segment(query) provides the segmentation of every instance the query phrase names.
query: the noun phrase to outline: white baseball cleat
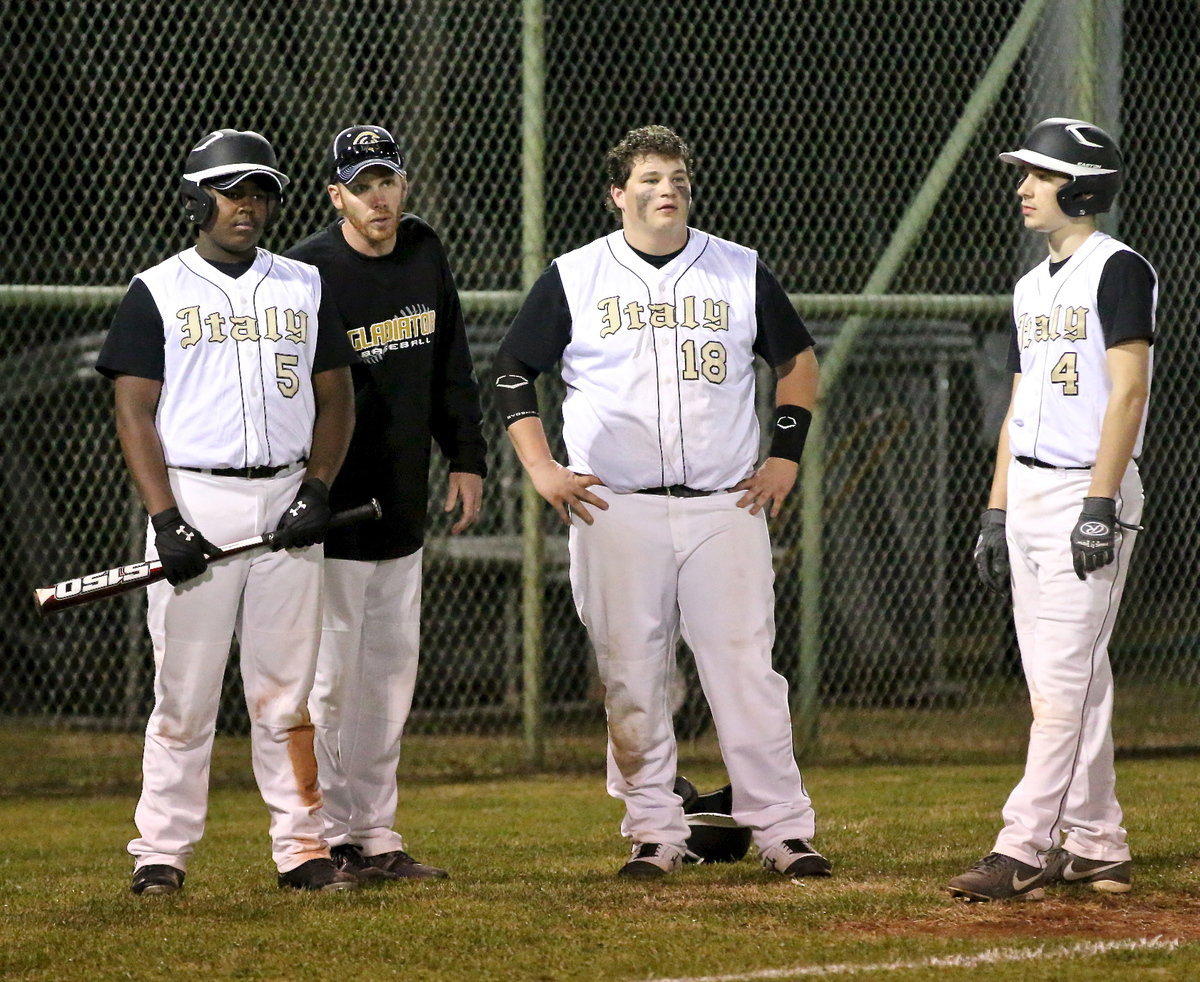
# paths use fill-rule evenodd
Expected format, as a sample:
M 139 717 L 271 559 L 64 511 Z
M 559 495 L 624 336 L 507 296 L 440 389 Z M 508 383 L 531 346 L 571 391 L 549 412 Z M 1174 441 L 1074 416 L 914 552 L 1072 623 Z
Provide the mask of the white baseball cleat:
M 664 843 L 640 843 L 633 846 L 631 859 L 618 870 L 617 876 L 625 879 L 650 880 L 659 879 L 679 868 L 683 864 L 684 851 Z

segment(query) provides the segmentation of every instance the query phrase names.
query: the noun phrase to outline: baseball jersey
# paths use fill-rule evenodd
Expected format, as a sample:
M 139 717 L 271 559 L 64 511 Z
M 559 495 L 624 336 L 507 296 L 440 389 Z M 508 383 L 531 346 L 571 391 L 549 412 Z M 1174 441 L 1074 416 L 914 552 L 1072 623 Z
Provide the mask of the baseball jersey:
M 163 382 L 155 423 L 168 467 L 233 468 L 286 465 L 306 459 L 310 449 L 316 408 L 311 375 L 350 364 L 355 358 L 332 308 L 323 302 L 321 278 L 316 268 L 259 249 L 251 263 L 214 264 L 204 260 L 193 247 L 135 276 L 116 314 L 97 361 L 97 369 L 111 379 L 122 373 Z
M 755 471 L 760 442 L 755 400 L 754 354 L 759 352 L 773 367 L 811 346 L 812 339 L 776 281 L 751 249 L 691 228 L 686 246 L 659 268 L 628 246 L 621 229 L 555 260 L 514 321 L 501 347 L 523 362 L 544 371 L 561 357 L 561 374 L 567 390 L 563 406 L 563 434 L 572 471 L 596 475 L 616 493 L 680 484 L 702 491 L 728 490 Z M 562 302 L 545 302 L 554 295 L 553 278 L 560 282 Z
M 1105 233 L 1094 232 L 1072 256 L 1058 265 L 1045 260 L 1021 278 L 1014 289 L 1013 310 L 1014 336 L 1010 367 L 1022 374 L 1014 396 L 1008 434 L 1011 453 L 1063 467 L 1093 466 L 1099 447 L 1102 424 L 1112 386 L 1107 366 L 1107 349 L 1124 341 L 1145 340 L 1153 343 L 1154 315 L 1157 299 L 1157 276 L 1145 259 Z M 1144 410 L 1133 455 L 1141 453 L 1146 417 Z
M 360 504 L 374 497 L 380 500 L 384 517 L 378 522 L 331 531 L 325 540 L 325 555 L 330 558 L 374 561 L 403 557 L 422 547 L 427 522 L 431 444 L 435 440 L 453 471 L 486 475 L 486 443 L 482 435 L 480 402 L 458 294 L 442 243 L 433 229 L 419 217 L 405 214 L 400 221 L 395 249 L 385 257 L 364 256 L 345 241 L 340 220 L 296 245 L 285 255 L 318 266 L 360 362 L 352 368 L 356 394 L 356 427 L 346 460 L 332 488 L 331 502 L 335 510 Z

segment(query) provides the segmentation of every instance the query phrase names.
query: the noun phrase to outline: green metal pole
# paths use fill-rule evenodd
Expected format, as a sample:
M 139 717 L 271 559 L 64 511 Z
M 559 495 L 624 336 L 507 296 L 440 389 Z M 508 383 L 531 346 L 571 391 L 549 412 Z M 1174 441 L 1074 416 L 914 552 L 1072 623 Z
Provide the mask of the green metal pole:
M 1074 60 L 1075 68 L 1075 111 L 1078 118 L 1093 121 L 1097 119 L 1097 97 L 1096 88 L 1098 80 L 1097 63 L 1098 59 L 1097 44 L 1096 6 L 1094 0 L 1076 0 L 1076 27 L 1078 42 Z
M 545 263 L 544 196 L 544 17 L 543 0 L 523 0 L 522 127 L 522 285 L 528 291 Z M 545 755 L 543 676 L 544 641 L 543 618 L 544 539 L 541 522 L 543 503 L 527 476 L 522 480 L 522 575 L 523 669 L 522 711 L 526 762 L 532 767 L 541 767 Z
M 848 318 L 821 364 L 822 393 L 813 415 L 806 450 L 802 458 L 801 615 L 796 707 L 800 722 L 797 735 L 798 752 L 802 755 L 816 747 L 819 737 L 819 703 L 821 648 L 821 572 L 823 564 L 823 502 L 826 401 L 838 382 L 855 342 L 871 318 L 859 315 Z M 888 245 L 863 289 L 864 294 L 884 293 L 924 229 L 953 172 L 976 131 L 999 96 L 1049 0 L 1027 0 L 984 75 L 968 101 L 959 120 L 898 225 Z

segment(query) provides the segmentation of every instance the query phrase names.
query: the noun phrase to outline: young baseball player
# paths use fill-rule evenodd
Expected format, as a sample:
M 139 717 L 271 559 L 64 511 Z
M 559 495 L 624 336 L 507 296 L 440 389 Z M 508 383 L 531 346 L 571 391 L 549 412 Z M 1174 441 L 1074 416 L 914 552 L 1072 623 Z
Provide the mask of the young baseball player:
M 142 794 L 134 817 L 140 834 L 128 847 L 135 861 L 131 890 L 137 895 L 177 892 L 205 823 L 210 759 L 222 682 L 233 633 L 238 635 L 256 781 L 270 811 L 272 849 L 281 888 L 341 891 L 359 882 L 334 866 L 323 834 L 312 727 L 307 709 L 320 635 L 321 540 L 330 515 L 328 491 L 344 457 L 355 419 L 349 363 L 355 358 L 315 269 L 256 247 L 279 206 L 286 182 L 270 144 L 256 132 L 223 129 L 205 136 L 186 157 L 182 187 L 185 213 L 196 230 L 196 245 L 135 276 L 114 318 L 96 367 L 114 381 L 117 428 L 125 459 L 149 516 L 147 557 L 161 559 L 168 580 L 149 587 L 148 621 L 155 657 L 154 706 L 146 729 Z M 212 561 L 217 543 L 247 538 L 273 528 L 281 532 L 277 550 Z
M 1123 180 L 1125 167 L 1114 139 L 1101 128 L 1079 119 L 1052 118 L 1035 125 L 1023 147 L 1000 158 L 1023 169 L 1017 193 L 1025 227 L 1047 237 L 1049 256 L 1015 285 L 1009 368 L 1014 374 L 1009 412 L 999 438 L 993 482 L 974 558 L 982 581 L 999 593 L 1011 589 L 1015 624 L 1033 715 L 1025 773 L 1003 808 L 1004 825 L 990 853 L 948 885 L 953 896 L 969 901 L 1041 898 L 1048 883 L 1083 883 L 1100 892 L 1121 893 L 1131 889 L 1130 852 L 1116 795 L 1111 726 L 1113 687 L 1108 651 L 1142 512 L 1142 488 L 1136 461 L 1142 446 L 1151 375 L 1157 284 L 1154 268 L 1126 245 L 1097 230 L 1094 215 L 1109 210 Z
M 794 485 L 819 376 L 811 338 L 774 277 L 753 251 L 690 227 L 691 157 L 686 143 L 664 126 L 633 130 L 606 155 L 607 200 L 622 228 L 555 260 L 535 284 L 500 346 L 496 395 L 515 450 L 538 491 L 569 526 L 570 579 L 578 613 L 589 631 L 606 695 L 609 793 L 626 803 L 622 831 L 633 846 L 620 877 L 656 879 L 680 866 L 690 830 L 675 791 L 676 751 L 668 691 L 680 634 L 693 650 L 733 788 L 732 817 L 751 829 L 764 868 L 792 877 L 830 874 L 830 863 L 811 847 L 815 817 L 793 755 L 786 680 L 771 669 L 774 634 L 773 570 L 767 524 Z M 568 467 L 554 461 L 538 413 L 533 379 L 560 362 L 567 393 L 562 410 Z M 774 367 L 777 378 L 770 455 L 759 465 L 760 428 L 755 413 L 755 354 Z
M 318 267 L 361 362 L 353 367 L 358 422 L 343 469 L 331 492 L 338 509 L 378 498 L 384 511 L 382 521 L 368 528 L 332 531 L 325 544 L 325 604 L 316 682 L 311 698 L 326 833 L 338 866 L 364 880 L 445 878 L 447 871 L 413 860 L 394 826 L 398 801 L 397 774 L 403 729 L 411 706 L 418 666 L 422 583 L 422 547 L 427 515 L 431 442 L 435 440 L 449 463 L 449 484 L 443 510 L 460 512 L 451 530 L 455 535 L 470 527 L 479 515 L 486 464 L 478 392 L 454 279 L 439 237 L 422 219 L 403 212 L 409 184 L 403 154 L 390 133 L 377 125 L 357 125 L 338 133 L 330 151 L 328 193 L 340 219 L 285 253 Z

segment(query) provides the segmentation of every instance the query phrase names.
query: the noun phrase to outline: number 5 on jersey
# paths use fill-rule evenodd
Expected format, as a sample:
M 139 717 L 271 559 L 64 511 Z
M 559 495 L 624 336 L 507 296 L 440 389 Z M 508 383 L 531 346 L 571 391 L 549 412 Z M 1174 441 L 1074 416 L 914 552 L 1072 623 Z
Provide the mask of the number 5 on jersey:
M 300 390 L 300 378 L 296 368 L 299 362 L 299 356 L 277 352 L 275 356 L 277 385 L 282 395 L 287 398 L 293 398 Z

